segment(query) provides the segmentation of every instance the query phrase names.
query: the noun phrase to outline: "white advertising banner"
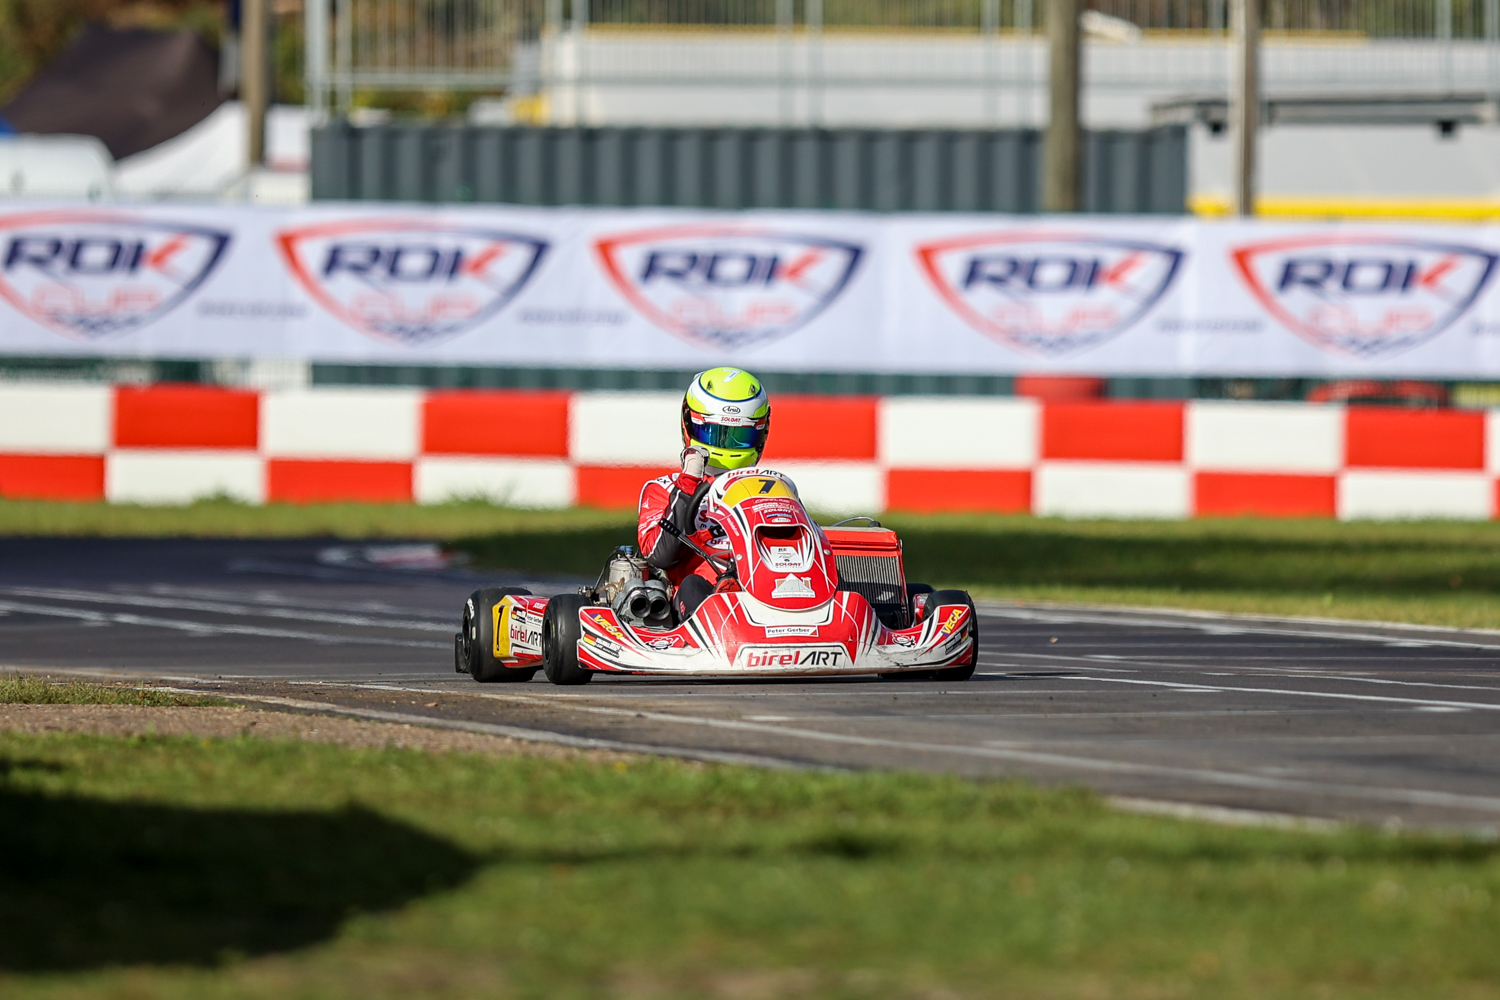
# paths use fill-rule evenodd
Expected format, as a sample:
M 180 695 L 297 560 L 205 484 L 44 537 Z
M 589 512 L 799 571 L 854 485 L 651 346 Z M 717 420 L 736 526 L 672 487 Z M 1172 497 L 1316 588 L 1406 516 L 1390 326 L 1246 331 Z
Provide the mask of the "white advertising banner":
M 358 203 L 275 210 L 211 206 L 122 208 L 34 207 L 0 212 L 0 354 L 193 358 L 296 357 L 328 362 L 546 367 L 693 368 L 727 363 L 776 370 L 983 374 L 1070 372 L 1094 374 L 1500 378 L 1500 228 L 1391 225 L 1281 225 L 1151 218 L 752 212 L 401 206 Z

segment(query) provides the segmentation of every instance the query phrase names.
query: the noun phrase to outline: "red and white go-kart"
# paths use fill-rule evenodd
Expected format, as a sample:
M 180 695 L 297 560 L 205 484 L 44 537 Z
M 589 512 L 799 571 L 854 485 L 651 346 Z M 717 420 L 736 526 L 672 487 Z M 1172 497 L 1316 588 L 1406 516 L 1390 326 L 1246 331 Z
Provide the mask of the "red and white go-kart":
M 527 681 L 540 669 L 556 685 L 585 684 L 597 673 L 738 677 L 771 677 L 860 674 L 954 681 L 970 678 L 977 662 L 978 634 L 974 604 L 966 592 L 906 583 L 899 538 L 868 517 L 821 528 L 811 519 L 787 476 L 768 469 L 750 468 L 719 475 L 703 496 L 703 515 L 714 527 L 716 556 L 665 523 L 664 527 L 705 558 L 719 578 L 716 588 L 686 621 L 677 621 L 671 605 L 671 584 L 628 546 L 617 548 L 594 587 L 546 598 L 519 588 L 484 588 L 473 593 L 464 606 L 461 632 L 455 635 L 455 668 L 482 682 Z

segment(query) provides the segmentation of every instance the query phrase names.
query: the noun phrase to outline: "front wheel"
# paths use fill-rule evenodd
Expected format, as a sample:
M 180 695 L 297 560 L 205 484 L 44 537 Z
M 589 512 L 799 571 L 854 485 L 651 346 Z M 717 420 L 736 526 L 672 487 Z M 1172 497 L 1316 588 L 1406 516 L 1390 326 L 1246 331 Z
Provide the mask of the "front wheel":
M 890 672 L 880 674 L 881 679 L 895 681 L 941 681 L 950 682 L 967 680 L 974 674 L 977 665 L 979 646 L 979 633 L 977 615 L 972 599 L 967 592 L 955 590 L 934 591 L 923 585 L 910 585 L 914 588 L 922 588 L 911 591 L 913 596 L 917 593 L 925 593 L 929 595 L 925 605 L 925 614 L 931 615 L 940 605 L 967 605 L 970 610 L 970 631 L 973 641 L 970 662 L 964 665 L 933 670 Z
M 970 609 L 969 628 L 972 640 L 970 662 L 964 665 L 935 670 L 932 674 L 933 679 L 940 681 L 961 681 L 969 679 L 975 671 L 977 665 L 979 650 L 979 630 L 977 614 L 972 598 L 967 592 L 956 590 L 946 590 L 933 592 L 928 599 L 927 606 L 934 609 L 943 605 L 965 604 Z
M 553 598 L 548 604 L 542 625 L 543 670 L 548 680 L 557 685 L 568 686 L 587 684 L 594 674 L 580 665 L 578 657 L 578 645 L 581 638 L 580 610 L 587 604 L 581 595 L 565 594 Z
M 533 668 L 510 668 L 495 656 L 494 609 L 507 595 L 531 595 L 528 589 L 516 587 L 499 587 L 476 590 L 465 603 L 461 631 L 455 638 L 456 669 L 465 668 L 475 681 L 482 683 L 529 681 L 537 671 Z

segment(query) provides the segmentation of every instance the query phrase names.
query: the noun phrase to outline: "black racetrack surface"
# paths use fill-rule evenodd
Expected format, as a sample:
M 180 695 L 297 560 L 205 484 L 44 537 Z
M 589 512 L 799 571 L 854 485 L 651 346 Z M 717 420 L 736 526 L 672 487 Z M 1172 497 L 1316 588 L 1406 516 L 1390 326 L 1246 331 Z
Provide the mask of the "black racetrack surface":
M 556 689 L 539 677 L 527 684 L 480 685 L 452 670 L 452 637 L 464 596 L 478 584 L 526 582 L 453 570 L 387 569 L 363 561 L 358 547 L 329 555 L 325 541 L 0 540 L 0 669 L 99 673 L 216 689 L 280 707 L 396 719 L 589 746 L 627 747 L 777 766 L 888 767 L 1080 783 L 1151 808 L 1164 803 L 1391 823 L 1491 829 L 1500 822 L 1500 633 L 1232 618 L 1199 614 L 1004 605 L 982 605 L 983 650 L 978 674 L 962 684 L 861 679 L 697 683 L 602 676 L 584 688 Z M 563 589 L 567 581 L 530 584 L 540 593 Z

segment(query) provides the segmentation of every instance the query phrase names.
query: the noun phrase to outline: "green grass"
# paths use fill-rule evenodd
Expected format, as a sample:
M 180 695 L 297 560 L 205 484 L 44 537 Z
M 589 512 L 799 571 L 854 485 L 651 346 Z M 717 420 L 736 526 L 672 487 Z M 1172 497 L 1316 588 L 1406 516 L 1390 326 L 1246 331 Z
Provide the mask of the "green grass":
M 1340 523 L 1328 520 L 1070 521 L 1027 517 L 888 515 L 884 520 L 902 531 L 910 579 L 973 590 L 976 596 L 1197 608 L 1244 612 L 1387 620 L 1449 626 L 1500 628 L 1500 522 Z M 360 504 L 247 506 L 219 499 L 176 508 L 0 501 L 0 535 L 408 538 L 436 539 L 473 556 L 477 566 L 593 577 L 614 545 L 634 542 L 633 511 L 521 511 L 474 501 L 433 506 Z
M 883 520 L 902 534 L 909 579 L 968 589 L 981 597 L 1163 606 L 1288 615 L 1373 619 L 1448 626 L 1500 628 L 1500 523 L 1342 523 L 1325 520 L 1204 520 L 1177 522 L 1070 521 L 1028 517 L 887 515 Z M 456 539 L 452 545 L 473 555 L 478 566 L 594 575 L 612 545 L 634 540 L 631 518 L 568 530 L 521 526 L 489 535 Z
M 1326 520 L 1202 520 L 1179 522 L 1081 522 L 1021 517 L 891 517 L 887 521 L 903 533 L 910 577 L 970 588 L 979 596 L 1182 607 L 1241 612 L 1386 620 L 1445 626 L 1500 628 L 1500 524 L 1485 522 L 1340 523 Z
M 620 513 L 591 510 L 525 511 L 474 500 L 433 505 L 363 503 L 253 506 L 225 499 L 214 499 L 176 506 L 0 500 L 0 536 L 167 537 L 265 538 L 329 536 L 348 539 L 389 538 L 438 540 L 514 530 L 579 530 L 622 521 Z
M 1227 828 L 1111 812 L 1088 793 L 900 774 L 785 773 L 647 759 L 632 763 L 486 758 L 240 739 L 229 741 L 0 734 L 0 994 L 11 1000 L 285 998 L 900 997 L 1383 998 L 1500 996 L 1500 849 L 1490 842 L 1355 829 L 1314 834 Z
M 57 682 L 34 676 L 13 674 L 0 677 L 0 704 L 99 705 L 125 705 L 159 707 L 226 705 L 231 703 L 220 700 L 166 692 L 153 689 L 75 682 Z

